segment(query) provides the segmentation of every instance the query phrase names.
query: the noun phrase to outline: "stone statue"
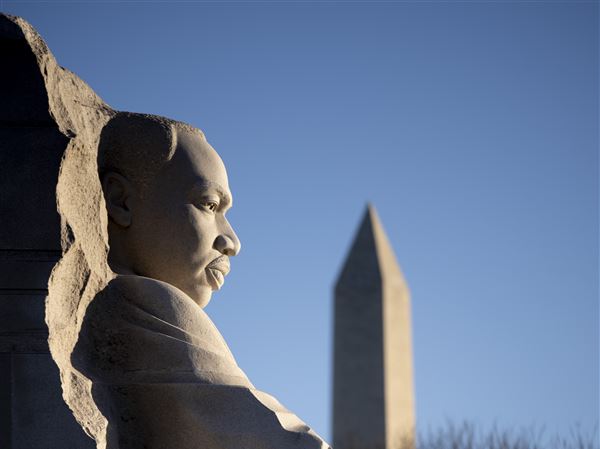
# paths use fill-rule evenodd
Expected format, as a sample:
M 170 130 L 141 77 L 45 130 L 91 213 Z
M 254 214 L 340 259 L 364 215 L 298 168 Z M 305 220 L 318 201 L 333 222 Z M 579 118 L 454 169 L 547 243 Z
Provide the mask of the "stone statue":
M 256 390 L 237 365 L 224 340 L 202 308 L 209 302 L 212 292 L 220 288 L 229 270 L 229 258 L 239 252 L 240 242 L 224 215 L 232 204 L 225 166 L 202 132 L 186 124 L 155 116 L 117 112 L 103 128 L 99 140 L 98 166 L 108 217 L 108 264 L 114 276 L 87 306 L 71 357 L 72 367 L 91 382 L 88 400 L 106 420 L 95 435 L 99 447 L 114 448 L 245 448 L 327 448 L 319 437 L 271 396 Z
M 47 125 L 60 134 L 54 150 L 62 155 L 55 197 L 60 218 L 62 257 L 51 272 L 46 301 L 46 322 L 49 332 L 48 343 L 52 357 L 59 368 L 63 397 L 85 432 L 96 440 L 97 449 L 308 449 L 329 447 L 305 424 L 270 395 L 257 391 L 237 364 L 221 335 L 203 309 L 214 291 L 220 288 L 229 270 L 229 259 L 240 251 L 240 242 L 224 215 L 232 203 L 225 166 L 199 130 L 181 122 L 151 115 L 117 112 L 107 105 L 77 76 L 58 65 L 42 39 L 28 23 L 18 17 L 2 16 L 2 30 L 8 37 L 28 47 L 27 56 L 39 71 L 35 76 L 40 88 L 40 105 L 48 111 Z

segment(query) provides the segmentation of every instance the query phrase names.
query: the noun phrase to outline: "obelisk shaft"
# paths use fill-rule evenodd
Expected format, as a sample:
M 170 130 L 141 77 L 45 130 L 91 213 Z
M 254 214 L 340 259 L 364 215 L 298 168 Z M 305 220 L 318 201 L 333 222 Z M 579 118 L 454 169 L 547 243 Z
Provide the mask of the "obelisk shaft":
M 391 449 L 412 447 L 415 420 L 414 411 L 409 292 L 392 250 L 374 209 L 369 205 L 335 287 L 333 431 L 335 449 Z

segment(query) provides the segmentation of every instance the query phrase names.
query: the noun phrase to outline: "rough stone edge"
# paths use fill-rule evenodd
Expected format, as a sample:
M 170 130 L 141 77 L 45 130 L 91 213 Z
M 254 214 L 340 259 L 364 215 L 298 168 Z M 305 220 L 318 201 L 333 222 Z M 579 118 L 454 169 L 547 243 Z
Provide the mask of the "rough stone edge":
M 61 221 L 61 238 L 62 258 L 55 266 L 50 276 L 46 301 L 46 321 L 49 331 L 48 341 L 51 354 L 60 371 L 63 398 L 86 433 L 95 438 L 99 449 L 105 448 L 106 420 L 98 410 L 91 396 L 91 382 L 72 367 L 70 356 L 77 339 L 82 319 L 88 304 L 113 276 L 106 262 L 108 249 L 107 220 L 101 188 L 97 173 L 97 145 L 100 131 L 109 118 L 115 113 L 89 86 L 73 73 L 59 66 L 44 40 L 30 24 L 22 18 L 0 13 L 0 24 L 4 35 L 16 40 L 24 39 L 34 55 L 48 95 L 49 113 L 60 132 L 69 139 L 62 157 L 56 191 L 56 202 Z

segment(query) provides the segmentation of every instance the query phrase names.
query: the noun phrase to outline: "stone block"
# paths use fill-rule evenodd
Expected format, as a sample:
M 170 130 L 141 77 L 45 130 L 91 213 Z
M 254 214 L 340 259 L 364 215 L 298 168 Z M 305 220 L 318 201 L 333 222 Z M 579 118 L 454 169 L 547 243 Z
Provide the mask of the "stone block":
M 38 125 L 55 124 L 50 115 L 46 90 L 41 72 L 35 57 L 18 26 L 9 21 L 3 20 L 0 23 L 0 57 L 1 65 L 6 69 L 0 70 L 0 98 L 2 98 L 2 108 L 0 108 L 0 123 L 4 124 L 9 123 L 13 124 L 27 122 Z
M 47 328 L 44 319 L 44 305 L 45 293 L 31 294 L 2 294 L 0 291 L 0 330 L 3 332 L 23 332 L 43 330 L 47 332 Z
M 12 254 L 6 254 L 8 253 L 0 250 L 0 289 L 7 290 L 5 289 L 15 290 L 19 289 L 32 290 L 46 290 L 51 271 L 57 260 L 46 255 L 37 255 L 41 258 L 35 259 L 36 255 L 29 254 L 25 252 L 12 252 Z
M 87 436 L 76 422 L 61 396 L 61 390 L 58 369 L 49 354 L 12 354 L 12 443 L 9 449 L 94 449 L 95 445 L 93 440 Z
M 11 354 L 0 353 L 0 448 L 10 448 L 11 434 L 11 361 Z
M 60 133 L 56 127 L 0 127 L 0 164 L 3 174 L 0 178 L 0 217 L 2 217 L 2 225 L 0 231 L 0 249 L 29 249 L 60 250 L 60 220 L 56 206 L 56 188 L 61 157 L 67 144 L 67 138 Z

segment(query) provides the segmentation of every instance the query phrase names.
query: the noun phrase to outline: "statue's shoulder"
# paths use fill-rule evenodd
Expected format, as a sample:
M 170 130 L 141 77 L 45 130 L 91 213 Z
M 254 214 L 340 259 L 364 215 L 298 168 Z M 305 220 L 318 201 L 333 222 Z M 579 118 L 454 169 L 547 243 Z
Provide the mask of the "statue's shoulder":
M 206 313 L 188 296 L 177 288 L 158 280 L 136 276 L 119 276 L 114 277 L 95 297 L 86 308 L 77 345 L 72 357 L 74 366 L 89 378 L 95 381 L 121 383 L 168 382 L 196 382 L 203 379 L 216 379 L 218 374 L 221 383 L 249 384 L 243 373 L 239 369 L 224 340 Z
M 193 301 L 188 295 L 179 289 L 169 284 L 155 279 L 132 275 L 118 275 L 108 284 L 102 293 L 107 302 L 103 308 L 112 310 L 115 319 L 106 321 L 126 323 L 125 327 L 129 328 L 133 324 L 137 328 L 142 328 L 173 337 L 202 347 L 226 358 L 235 365 L 234 359 L 224 339 L 212 321 L 200 306 Z
M 186 294 L 177 288 L 165 282 L 156 279 L 135 275 L 117 275 L 106 285 L 105 292 L 111 294 L 111 293 L 123 295 L 129 298 L 134 299 L 142 295 L 145 298 L 170 299 L 183 300 L 187 299 L 192 300 Z
M 156 317 L 168 323 L 172 323 L 184 328 L 209 319 L 204 312 L 189 296 L 179 289 L 167 283 L 155 279 L 133 275 L 118 275 L 110 281 L 101 293 L 98 299 L 106 305 L 123 313 L 127 311 L 131 312 L 135 311 L 137 315 L 142 313 Z

